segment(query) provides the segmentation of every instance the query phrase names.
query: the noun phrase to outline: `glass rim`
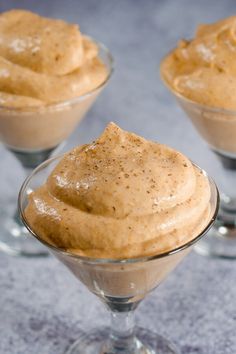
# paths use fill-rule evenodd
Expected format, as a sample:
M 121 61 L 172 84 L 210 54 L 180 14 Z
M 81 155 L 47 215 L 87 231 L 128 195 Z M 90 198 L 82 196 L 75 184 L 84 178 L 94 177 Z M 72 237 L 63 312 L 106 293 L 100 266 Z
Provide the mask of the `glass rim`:
M 52 109 L 61 109 L 68 106 L 68 105 L 72 105 L 77 103 L 87 98 L 100 89 L 105 86 L 110 79 L 114 71 L 114 60 L 113 56 L 108 48 L 101 42 L 96 40 L 92 37 L 86 35 L 85 37 L 93 41 L 98 47 L 98 49 L 104 51 L 109 61 L 110 65 L 107 75 L 104 81 L 102 82 L 97 86 L 91 90 L 82 95 L 71 98 L 66 100 L 48 104 L 49 105 L 44 105 L 28 107 L 29 106 L 23 107 L 15 107 L 0 105 L 0 111 L 5 111 L 17 113 L 22 113 L 41 112 L 46 111 Z M 106 67 L 108 66 L 104 63 Z
M 37 235 L 32 229 L 30 225 L 29 225 L 25 216 L 23 205 L 23 196 L 26 189 L 28 185 L 31 180 L 37 173 L 45 168 L 55 161 L 60 159 L 66 154 L 64 154 L 48 159 L 42 163 L 26 178 L 21 187 L 18 196 L 18 209 L 23 223 L 29 232 L 40 242 L 53 251 L 60 253 L 69 257 L 74 258 L 85 263 L 96 264 L 132 264 L 149 261 L 170 256 L 186 249 L 193 245 L 205 235 L 211 226 L 214 222 L 217 216 L 219 208 L 219 192 L 217 187 L 213 179 L 202 169 L 196 164 L 191 161 L 194 166 L 200 170 L 206 176 L 208 180 L 210 185 L 214 187 L 215 192 L 216 196 L 216 203 L 214 212 L 209 221 L 202 231 L 195 237 L 186 243 L 168 251 L 152 255 L 138 257 L 117 259 L 113 258 L 99 258 L 83 256 L 75 254 L 62 248 L 57 247 L 44 240 Z
M 162 81 L 172 94 L 183 101 L 184 101 L 189 104 L 193 105 L 199 108 L 199 109 L 206 110 L 217 113 L 222 113 L 226 115 L 235 116 L 236 119 L 236 110 L 227 109 L 223 108 L 206 105 L 202 104 L 190 99 L 173 89 L 173 88 L 170 84 L 165 77 L 165 76 L 162 71 L 162 65 L 164 62 L 174 50 L 174 49 L 170 51 L 161 59 L 159 73 L 160 71 L 160 76 Z

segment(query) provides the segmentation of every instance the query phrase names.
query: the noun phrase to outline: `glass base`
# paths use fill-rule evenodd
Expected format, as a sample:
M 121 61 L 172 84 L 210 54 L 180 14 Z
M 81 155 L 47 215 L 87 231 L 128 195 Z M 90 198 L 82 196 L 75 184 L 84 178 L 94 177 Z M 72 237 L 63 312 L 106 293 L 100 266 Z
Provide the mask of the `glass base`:
M 29 233 L 22 223 L 17 213 L 12 216 L 9 211 L 12 210 L 15 205 L 15 202 L 13 206 L 8 204 L 9 209 L 0 210 L 0 223 L 1 227 L 0 234 L 0 250 L 10 255 L 16 256 L 19 255 L 29 257 L 42 257 L 50 255 L 46 247 L 45 247 L 32 236 Z
M 109 329 L 104 328 L 90 333 L 81 335 L 79 339 L 67 350 L 65 354 L 130 354 L 121 350 L 114 352 L 110 351 L 107 347 L 106 342 L 109 335 Z M 136 333 L 137 337 L 136 342 L 136 349 L 131 354 L 177 354 L 179 353 L 169 341 L 163 337 L 146 329 L 141 328 L 137 328 Z
M 236 259 L 236 225 L 229 225 L 225 224 L 225 225 L 215 223 L 217 224 L 198 242 L 194 248 L 196 252 L 204 256 L 208 256 L 212 257 L 228 259 Z

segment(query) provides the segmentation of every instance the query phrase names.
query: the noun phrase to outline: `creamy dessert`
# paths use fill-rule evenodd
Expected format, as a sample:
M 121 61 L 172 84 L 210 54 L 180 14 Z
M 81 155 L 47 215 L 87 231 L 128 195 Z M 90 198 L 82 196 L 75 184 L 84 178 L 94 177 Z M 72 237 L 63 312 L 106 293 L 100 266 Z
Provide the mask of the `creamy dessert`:
M 95 353 L 101 349 L 105 353 L 156 353 L 156 348 L 161 348 L 162 353 L 176 353 L 172 346 L 162 338 L 134 327 L 133 312 L 145 296 L 159 285 L 191 249 L 194 244 L 208 231 L 214 221 L 218 206 L 218 193 L 214 182 L 198 167 L 194 165 L 183 155 L 166 146 L 148 141 L 134 134 L 128 133 L 111 123 L 97 140 L 92 143 L 76 148 L 64 156 L 51 159 L 40 165 L 22 185 L 19 195 L 19 208 L 24 223 L 33 236 L 45 244 L 58 259 L 92 292 L 100 298 L 113 315 L 110 334 L 111 340 L 107 339 L 105 330 L 94 332 L 87 337 L 82 336 L 82 346 L 78 345 L 79 340 L 68 349 L 72 353 Z M 165 249 L 173 252 L 163 253 Z M 184 246 L 176 248 L 179 244 Z M 154 255 L 150 257 L 141 256 Z
M 30 149 L 34 150 L 52 147 L 64 140 L 71 132 L 95 99 L 100 89 L 105 83 L 109 75 L 109 69 L 100 57 L 98 44 L 81 33 L 78 25 L 66 23 L 65 21 L 46 18 L 25 10 L 11 10 L 0 15 L 0 139 L 7 145 L 16 149 Z
M 124 131 L 114 124 L 110 123 L 100 137 L 93 143 L 77 147 L 65 155 L 51 173 L 44 184 L 29 195 L 29 202 L 25 211 L 27 222 L 35 233 L 49 244 L 82 256 L 119 259 L 154 255 L 169 251 L 185 244 L 196 237 L 209 224 L 210 202 L 210 188 L 208 180 L 201 170 L 193 165 L 190 160 L 180 153 L 164 145 L 148 141 L 134 134 Z
M 236 150 L 236 83 L 236 17 L 233 16 L 212 24 L 198 26 L 195 37 L 191 40 L 181 40 L 178 45 L 163 61 L 161 67 L 162 77 L 168 85 L 178 96 L 181 104 L 186 111 L 196 127 L 203 136 L 213 148 L 219 150 L 224 153 L 235 154 Z M 196 103 L 195 107 L 191 106 L 191 102 Z M 180 100 L 183 96 L 187 101 Z

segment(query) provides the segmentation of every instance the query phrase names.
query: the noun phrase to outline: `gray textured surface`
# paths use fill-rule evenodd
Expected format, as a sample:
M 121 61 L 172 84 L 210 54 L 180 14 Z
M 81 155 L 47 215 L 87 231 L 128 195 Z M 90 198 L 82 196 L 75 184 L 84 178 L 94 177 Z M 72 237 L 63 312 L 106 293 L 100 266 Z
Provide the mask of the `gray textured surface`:
M 113 120 L 126 129 L 132 130 L 148 138 L 169 144 L 185 153 L 213 175 L 220 176 L 219 166 L 197 134 L 161 83 L 158 74 L 158 65 L 161 58 L 176 42 L 182 36 L 191 36 L 197 23 L 211 21 L 233 14 L 236 9 L 235 1 L 200 0 L 196 1 L 182 0 L 143 1 L 139 0 L 69 1 L 0 1 L 0 10 L 19 6 L 35 10 L 44 15 L 59 17 L 80 23 L 82 30 L 102 41 L 111 49 L 116 60 L 116 70 L 112 81 L 67 144 L 65 150 L 76 144 L 88 141 L 97 136 L 109 121 Z M 106 323 L 107 317 L 101 304 L 56 260 L 52 258 L 38 260 L 13 258 L 0 253 L 0 354 L 61 354 L 80 332 Z M 139 323 L 155 330 L 174 341 L 182 354 L 236 354 L 235 328 L 236 324 L 236 288 L 235 283 L 236 263 L 219 260 L 206 259 L 192 253 L 185 260 L 155 292 L 144 301 L 137 313 Z M 2 204 L 17 191 L 23 177 L 18 164 L 11 155 L 0 145 L 0 200 Z

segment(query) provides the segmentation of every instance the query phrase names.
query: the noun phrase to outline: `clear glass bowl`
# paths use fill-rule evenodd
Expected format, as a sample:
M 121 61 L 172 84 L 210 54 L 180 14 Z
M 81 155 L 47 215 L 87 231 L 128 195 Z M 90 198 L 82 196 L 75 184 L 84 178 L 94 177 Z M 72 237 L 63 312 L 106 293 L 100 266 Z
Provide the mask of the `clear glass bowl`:
M 14 152 L 32 153 L 49 149 L 54 148 L 63 141 L 67 139 L 84 116 L 99 94 L 109 81 L 114 69 L 112 56 L 108 49 L 102 44 L 92 39 L 98 46 L 98 56 L 106 66 L 107 70 L 107 75 L 104 81 L 100 85 L 84 95 L 57 103 L 44 106 L 28 107 L 18 109 L 9 107 L 0 106 L 0 141 L 7 147 Z M 31 166 L 34 168 L 37 166 Z
M 28 175 L 33 169 L 52 155 L 56 149 L 65 141 L 85 115 L 103 89 L 109 81 L 113 72 L 114 68 L 112 55 L 104 45 L 95 41 L 98 46 L 99 51 L 98 55 L 105 65 L 107 69 L 107 78 L 97 87 L 84 95 L 59 103 L 46 106 L 31 108 L 28 107 L 19 109 L 3 107 L 0 107 L 0 140 L 5 146 L 19 160 L 25 171 L 25 175 Z M 16 201 L 14 197 L 9 196 L 9 199 L 0 203 L 0 221 L 1 225 L 0 242 L 0 250 L 12 255 L 35 256 L 43 256 L 48 255 L 47 249 L 33 239 L 27 238 L 28 232 L 21 222 L 16 207 Z
M 111 316 L 111 320 L 110 329 L 102 329 L 83 335 L 68 349 L 67 354 L 100 354 L 104 353 L 115 354 L 156 354 L 154 353 L 164 354 L 177 353 L 177 351 L 171 343 L 163 337 L 142 328 L 136 328 L 134 324 L 134 311 L 140 302 L 146 295 L 157 287 L 176 266 L 191 249 L 194 244 L 200 240 L 211 227 L 216 217 L 218 209 L 219 199 L 217 187 L 212 180 L 208 177 L 211 190 L 210 209 L 209 218 L 207 224 L 200 234 L 182 246 L 165 253 L 159 254 L 153 256 L 127 259 L 98 259 L 79 256 L 57 247 L 53 246 L 42 239 L 40 235 L 36 234 L 29 224 L 24 211 L 28 201 L 28 195 L 42 185 L 46 181 L 47 177 L 57 164 L 60 157 L 49 160 L 40 165 L 25 181 L 19 193 L 19 208 L 22 219 L 25 225 L 33 237 L 44 244 L 61 262 L 65 264 L 74 275 L 93 293 L 105 304 L 109 311 Z
M 235 186 L 236 182 L 236 111 L 229 110 L 202 105 L 187 98 L 178 92 L 174 90 L 162 71 L 162 63 L 161 65 L 161 77 L 164 83 L 176 99 L 178 103 L 191 121 L 200 135 L 207 143 L 209 147 L 214 153 L 221 163 L 222 168 L 221 179 L 221 183 L 222 188 L 221 193 L 220 208 L 216 223 L 205 238 L 197 244 L 196 249 L 200 254 L 210 256 L 223 258 L 236 259 L 236 190 Z M 163 64 L 166 58 L 162 61 Z

